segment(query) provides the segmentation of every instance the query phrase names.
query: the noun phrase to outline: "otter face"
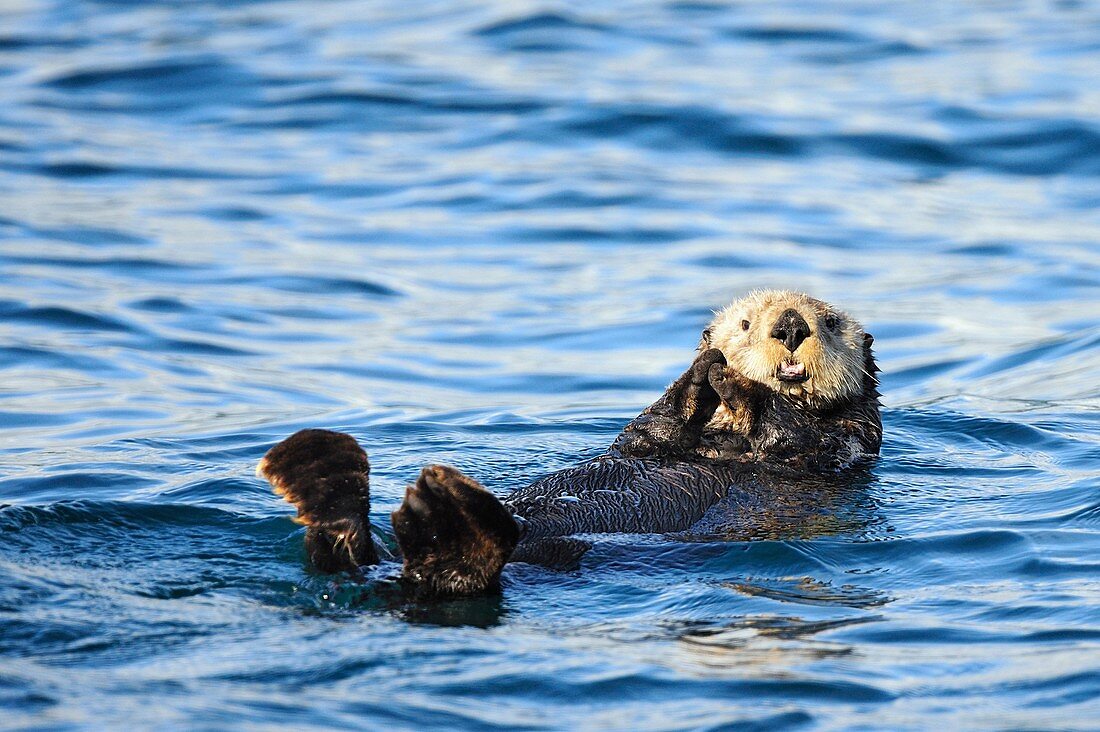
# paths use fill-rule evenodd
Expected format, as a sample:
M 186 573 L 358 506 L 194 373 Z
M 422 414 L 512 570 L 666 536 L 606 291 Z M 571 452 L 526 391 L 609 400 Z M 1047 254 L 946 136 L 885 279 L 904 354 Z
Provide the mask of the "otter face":
M 701 346 L 721 349 L 731 367 L 747 377 L 791 398 L 819 404 L 856 395 L 863 389 L 865 332 L 859 323 L 833 306 L 804 294 L 787 291 L 766 290 L 755 292 L 721 310 L 703 334 Z

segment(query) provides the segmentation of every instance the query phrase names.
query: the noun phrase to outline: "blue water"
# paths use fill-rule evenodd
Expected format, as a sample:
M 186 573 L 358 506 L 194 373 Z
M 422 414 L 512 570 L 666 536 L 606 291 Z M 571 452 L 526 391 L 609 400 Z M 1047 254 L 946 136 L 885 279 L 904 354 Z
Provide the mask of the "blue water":
M 1096 729 L 1100 714 L 1100 2 L 520 2 L 259 2 L 18 0 L 0 8 L 0 504 L 0 728 L 517 728 L 522 729 Z M 684 368 L 711 309 L 765 285 L 804 289 L 855 314 L 874 335 L 883 374 L 885 445 L 870 478 L 822 500 L 820 515 L 754 543 L 677 543 L 655 536 L 606 537 L 574 573 L 510 566 L 500 598 L 412 605 L 386 588 L 386 565 L 364 586 L 311 575 L 303 565 L 302 529 L 251 470 L 268 447 L 300 427 L 321 426 L 351 431 L 371 451 L 375 521 L 382 526 L 423 463 L 451 462 L 501 493 L 597 453 Z

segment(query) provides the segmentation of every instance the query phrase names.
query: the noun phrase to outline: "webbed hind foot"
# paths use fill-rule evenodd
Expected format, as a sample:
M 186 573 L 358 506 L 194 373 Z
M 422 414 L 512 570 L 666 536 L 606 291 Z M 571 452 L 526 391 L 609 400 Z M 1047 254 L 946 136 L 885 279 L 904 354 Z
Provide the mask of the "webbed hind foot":
M 436 595 L 472 595 L 498 588 L 501 568 L 508 560 L 520 537 L 520 530 L 513 516 L 492 493 L 454 468 L 432 465 L 424 468 L 415 484 L 408 487 L 402 506 L 392 514 L 392 523 L 404 557 L 403 577 L 425 590 Z
M 369 524 L 369 462 L 366 454 L 351 435 L 324 430 L 310 429 L 297 432 L 271 448 L 257 466 L 256 474 L 271 483 L 273 490 L 297 508 L 296 521 L 307 526 L 306 548 L 311 564 L 320 572 L 333 573 L 378 563 Z

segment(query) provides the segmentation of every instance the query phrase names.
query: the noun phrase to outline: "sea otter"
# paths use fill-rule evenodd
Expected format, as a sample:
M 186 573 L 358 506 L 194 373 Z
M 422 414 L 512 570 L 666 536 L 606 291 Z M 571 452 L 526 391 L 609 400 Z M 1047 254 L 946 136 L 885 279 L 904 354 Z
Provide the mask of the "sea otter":
M 768 290 L 753 293 L 720 310 L 704 331 L 693 363 L 658 399 L 625 427 L 604 455 L 572 468 L 553 473 L 501 500 L 456 469 L 436 464 L 424 467 L 391 520 L 403 557 L 402 581 L 418 592 L 450 596 L 475 594 L 496 589 L 506 561 L 565 564 L 585 548 L 577 534 L 707 532 L 728 524 L 751 501 L 769 500 L 759 487 L 783 483 L 787 502 L 798 486 L 847 469 L 880 452 L 881 434 L 877 369 L 871 348 L 873 339 L 856 320 L 827 303 L 797 292 Z M 328 574 L 378 562 L 369 523 L 369 458 L 350 435 L 322 430 L 302 430 L 270 449 L 256 471 L 298 509 L 297 520 L 307 526 L 306 549 L 313 567 Z

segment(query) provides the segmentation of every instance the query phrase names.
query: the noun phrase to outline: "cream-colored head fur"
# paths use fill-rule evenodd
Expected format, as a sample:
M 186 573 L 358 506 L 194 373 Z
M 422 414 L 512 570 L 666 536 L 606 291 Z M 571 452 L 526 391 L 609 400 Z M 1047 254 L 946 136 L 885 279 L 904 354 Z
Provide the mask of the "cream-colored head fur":
M 796 291 L 761 290 L 753 292 L 718 312 L 704 333 L 700 348 L 716 347 L 723 352 L 729 365 L 746 377 L 792 398 L 805 401 L 816 406 L 854 395 L 862 391 L 865 371 L 864 353 L 865 331 L 857 321 L 829 304 Z M 772 336 L 773 327 L 788 309 L 798 312 L 809 328 L 809 333 L 792 353 L 783 341 Z M 792 373 L 805 380 L 799 381 L 790 378 Z M 781 380 L 781 367 L 787 377 Z

